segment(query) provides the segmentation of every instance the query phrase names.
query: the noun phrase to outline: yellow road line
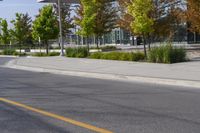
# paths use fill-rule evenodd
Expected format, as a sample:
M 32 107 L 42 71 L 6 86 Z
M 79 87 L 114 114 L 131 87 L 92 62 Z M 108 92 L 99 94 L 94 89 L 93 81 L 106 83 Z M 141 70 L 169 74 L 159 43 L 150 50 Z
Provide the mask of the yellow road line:
M 13 101 L 3 98 L 0 98 L 0 102 L 1 101 L 5 103 L 8 103 L 14 105 L 28 110 L 34 112 L 41 114 L 45 116 L 46 116 L 56 119 L 69 123 L 74 125 L 88 129 L 95 132 L 104 133 L 112 133 L 111 131 L 104 129 L 93 126 L 85 123 L 81 122 L 65 117 L 52 113 L 46 111 L 31 107 L 32 106 L 29 106 Z

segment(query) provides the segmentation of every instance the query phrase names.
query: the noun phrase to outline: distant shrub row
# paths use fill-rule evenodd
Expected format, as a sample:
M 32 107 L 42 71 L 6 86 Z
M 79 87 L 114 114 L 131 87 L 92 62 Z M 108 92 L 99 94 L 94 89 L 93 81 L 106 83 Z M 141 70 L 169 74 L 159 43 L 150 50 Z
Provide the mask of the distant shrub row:
M 96 59 L 101 59 L 110 60 L 114 60 L 129 61 L 140 61 L 145 59 L 145 58 L 144 54 L 140 52 L 134 53 L 118 52 L 111 52 L 107 53 L 97 52 L 98 53 L 94 53 L 89 56 L 89 58 Z
M 26 56 L 26 53 L 20 53 L 15 50 L 16 49 L 12 49 L 6 48 L 8 49 L 4 49 L 0 54 L 4 55 L 8 55 L 21 56 Z
M 43 57 L 50 56 L 59 56 L 61 54 L 58 52 L 50 52 L 49 54 L 43 53 L 37 52 L 39 53 L 35 53 L 31 56 Z

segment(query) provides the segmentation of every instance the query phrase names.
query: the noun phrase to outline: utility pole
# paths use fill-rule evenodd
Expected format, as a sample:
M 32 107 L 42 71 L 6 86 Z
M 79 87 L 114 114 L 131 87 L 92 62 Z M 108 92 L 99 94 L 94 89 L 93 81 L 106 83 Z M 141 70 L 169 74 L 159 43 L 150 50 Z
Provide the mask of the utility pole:
M 58 0 L 58 5 L 59 19 L 59 41 L 61 48 L 60 56 L 64 56 L 64 45 L 63 41 L 62 28 L 62 20 L 61 7 L 61 0 Z

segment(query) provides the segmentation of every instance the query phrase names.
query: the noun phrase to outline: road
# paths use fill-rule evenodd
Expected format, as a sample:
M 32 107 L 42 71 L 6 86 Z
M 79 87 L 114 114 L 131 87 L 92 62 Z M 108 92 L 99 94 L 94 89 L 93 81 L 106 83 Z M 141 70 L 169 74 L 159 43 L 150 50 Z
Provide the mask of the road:
M 50 74 L 48 73 L 37 73 L 11 69 L 0 67 L 0 131 L 2 133 L 91 133 L 97 131 L 99 128 L 109 132 L 109 131 L 119 133 L 200 133 L 200 89 L 187 88 L 179 87 L 150 84 L 133 83 L 95 79 L 67 76 Z M 0 65 L 3 65 L 7 61 L 11 58 L 0 58 Z M 10 103 L 1 100 L 4 99 L 21 104 L 27 107 L 21 107 L 14 103 Z M 38 110 L 46 112 L 43 114 L 36 111 Z M 76 121 L 72 124 L 69 120 L 73 120 Z M 81 122 L 88 125 L 83 125 L 77 122 Z M 37 110 L 35 111 L 31 110 L 31 107 Z M 61 116 L 59 118 L 51 115 Z M 91 129 L 88 128 L 92 125 Z

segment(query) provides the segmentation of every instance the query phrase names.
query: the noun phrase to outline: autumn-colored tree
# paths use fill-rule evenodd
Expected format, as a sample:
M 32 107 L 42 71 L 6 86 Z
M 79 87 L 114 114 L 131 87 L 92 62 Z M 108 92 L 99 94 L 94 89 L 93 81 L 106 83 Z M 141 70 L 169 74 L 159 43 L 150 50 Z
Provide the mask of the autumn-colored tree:
M 95 12 L 96 12 L 94 27 L 94 33 L 96 37 L 97 41 L 96 40 L 97 47 L 98 49 L 100 44 L 101 46 L 101 37 L 105 34 L 109 33 L 110 32 L 115 28 L 116 28 L 116 21 L 118 17 L 116 7 L 112 4 L 113 0 L 96 0 L 95 5 L 94 5 L 96 8 Z
M 184 4 L 184 0 L 151 0 L 153 1 L 152 5 L 153 4 L 152 10 L 150 11 L 148 15 L 153 19 L 154 19 L 154 24 L 153 26 L 154 32 L 151 33 L 153 34 L 148 35 L 148 42 L 150 43 L 151 38 L 153 38 L 157 40 L 161 38 L 172 38 L 172 37 L 177 30 L 177 26 L 178 26 L 182 17 L 181 16 L 181 12 L 183 12 L 182 4 Z M 130 32 L 131 32 L 130 24 L 134 19 L 134 17 L 129 14 L 128 15 L 127 9 L 128 5 L 134 0 L 119 0 L 120 10 L 122 13 L 121 18 L 118 22 L 118 25 L 122 28 Z
M 154 4 L 154 10 L 152 14 L 152 15 L 155 19 L 154 27 L 154 31 L 153 35 L 155 39 L 156 38 L 163 40 L 164 38 L 168 38 L 168 41 L 170 41 L 172 40 L 175 33 L 178 32 L 180 25 L 182 21 L 182 13 L 184 9 L 184 7 L 183 9 L 184 4 L 183 0 L 156 0 L 156 1 Z
M 119 0 L 119 4 L 120 14 L 121 14 L 120 19 L 118 19 L 117 23 L 119 27 L 127 31 L 132 32 L 131 30 L 131 26 L 130 25 L 134 18 L 132 18 L 134 17 L 130 15 L 127 11 L 127 5 L 131 3 L 131 0 Z
M 187 7 L 188 7 L 186 12 L 186 16 L 187 20 L 191 25 L 190 28 L 192 31 L 200 33 L 200 0 L 188 0 L 187 3 L 188 4 Z

